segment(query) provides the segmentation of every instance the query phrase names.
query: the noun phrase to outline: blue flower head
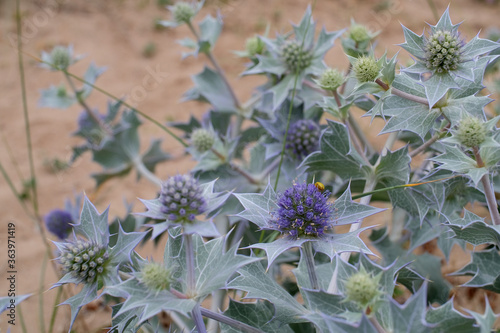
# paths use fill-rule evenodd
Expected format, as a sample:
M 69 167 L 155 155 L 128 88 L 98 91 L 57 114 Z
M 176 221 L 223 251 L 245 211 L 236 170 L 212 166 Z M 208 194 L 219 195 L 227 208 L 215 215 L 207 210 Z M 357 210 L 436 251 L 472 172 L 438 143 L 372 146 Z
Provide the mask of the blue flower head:
M 162 205 L 161 209 L 163 213 L 168 215 L 169 220 L 176 223 L 193 222 L 196 216 L 205 212 L 207 205 L 206 199 L 204 198 L 202 189 L 191 175 L 179 175 L 179 174 L 169 178 L 164 183 L 163 181 L 159 200 Z
M 56 235 L 60 239 L 62 240 L 67 238 L 71 231 L 74 223 L 73 219 L 71 215 L 68 211 L 58 209 L 54 209 L 47 214 L 44 219 L 47 230 Z
M 303 119 L 297 121 L 290 126 L 287 136 L 286 142 L 286 147 L 296 158 L 300 160 L 304 158 L 314 151 L 318 150 L 319 146 L 319 141 L 321 132 L 320 128 L 318 124 L 312 120 L 308 119 Z
M 277 203 L 278 207 L 272 214 L 271 226 L 285 235 L 293 239 L 305 237 L 310 238 L 317 238 L 323 236 L 325 231 L 331 227 L 333 207 L 328 201 L 329 191 L 322 192 L 313 184 L 295 184 L 283 192 L 278 198 Z

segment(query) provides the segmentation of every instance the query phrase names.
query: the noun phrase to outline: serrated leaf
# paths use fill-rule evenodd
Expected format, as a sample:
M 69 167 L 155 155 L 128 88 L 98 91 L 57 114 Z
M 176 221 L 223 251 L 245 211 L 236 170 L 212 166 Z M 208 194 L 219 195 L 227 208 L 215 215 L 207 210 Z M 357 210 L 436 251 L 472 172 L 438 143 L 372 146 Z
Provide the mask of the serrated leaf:
M 87 70 L 84 75 L 84 80 L 89 83 L 84 83 L 81 92 L 83 98 L 86 99 L 91 93 L 93 89 L 93 85 L 96 81 L 99 76 L 103 74 L 106 70 L 106 67 L 98 67 L 92 62 L 89 66 Z
M 274 319 L 274 308 L 270 303 L 262 301 L 257 301 L 256 303 L 240 302 L 230 299 L 228 308 L 224 313 L 225 316 L 239 321 L 259 329 L 267 333 L 293 333 L 293 330 L 288 326 L 279 321 Z M 224 324 L 221 324 L 221 333 L 239 333 L 240 331 L 234 328 Z
M 348 132 L 345 125 L 328 120 L 328 128 L 322 135 L 320 140 L 321 152 L 315 152 L 310 155 L 302 162 L 301 166 L 306 166 L 308 172 L 314 172 L 327 170 L 331 171 L 345 179 L 364 179 L 369 171 L 367 164 L 351 145 Z
M 38 104 L 41 107 L 57 108 L 66 109 L 68 108 L 77 102 L 76 97 L 72 95 L 68 95 L 64 86 L 57 87 L 52 85 L 47 89 L 41 90 L 41 95 Z
M 455 172 L 469 176 L 476 186 L 477 186 L 482 176 L 488 173 L 488 170 L 485 168 L 478 168 L 476 161 L 468 156 L 459 148 L 455 146 L 448 145 L 444 145 L 445 151 L 444 153 L 438 156 L 433 158 L 432 160 L 442 164 L 437 168 L 447 170 Z
M 466 282 L 463 286 L 470 287 L 478 287 L 500 293 L 500 255 L 497 250 L 494 248 L 489 250 L 478 252 L 472 252 L 472 257 L 470 262 L 465 266 L 451 275 L 473 275 L 472 279 Z
M 111 260 L 110 265 L 118 267 L 119 264 L 123 262 L 131 262 L 131 254 L 135 248 L 140 242 L 144 237 L 147 234 L 143 232 L 135 232 L 125 233 L 120 223 L 119 225 L 117 239 L 115 246 L 110 249 L 109 254 Z
M 148 290 L 144 285 L 135 279 L 129 279 L 117 285 L 107 287 L 104 293 L 117 297 L 122 297 L 126 299 L 119 311 L 114 316 L 118 316 L 132 310 L 136 311 L 139 323 L 163 311 L 174 311 L 186 315 L 190 312 L 197 303 L 191 299 L 180 299 L 176 297 L 168 291 L 153 292 Z
M 425 39 L 423 34 L 419 36 L 409 29 L 402 25 L 403 30 L 405 39 L 405 43 L 401 44 L 400 46 L 407 51 L 413 55 L 419 58 L 425 58 L 425 52 L 423 49 Z
M 71 310 L 70 326 L 69 330 L 70 332 L 75 320 L 81 308 L 85 305 L 91 302 L 97 298 L 97 284 L 84 284 L 83 289 L 76 295 L 71 297 L 62 303 L 60 304 L 65 304 L 70 306 Z
M 472 222 L 464 226 L 462 225 L 448 224 L 447 226 L 455 233 L 454 237 L 463 240 L 476 246 L 483 244 L 495 244 L 496 246 L 500 246 L 500 226 L 496 225 L 489 225 L 484 222 L 482 218 L 478 221 Z
M 429 332 L 434 325 L 427 322 L 425 318 L 426 308 L 426 304 L 427 284 L 425 283 L 416 294 L 412 295 L 403 305 L 398 304 L 395 300 L 390 299 L 388 311 L 383 313 L 379 312 L 376 313 L 377 318 L 381 326 L 390 332 L 425 333 Z
M 355 323 L 336 317 L 332 317 L 324 315 L 316 316 L 314 317 L 309 317 L 320 329 L 321 332 L 326 333 L 334 332 L 337 333 L 375 333 L 379 332 L 368 319 L 365 315 L 361 315 L 361 320 Z M 317 319 L 321 318 L 321 320 Z
M 202 72 L 192 77 L 192 79 L 199 93 L 207 100 L 208 100 L 217 111 L 228 111 L 233 112 L 236 108 L 231 93 L 221 77 L 218 73 L 207 67 L 206 66 Z
M 0 297 L 0 314 L 7 310 L 13 303 L 15 307 L 16 306 L 17 306 L 23 301 L 30 297 L 33 294 L 25 294 L 27 295 L 22 295 L 13 297 L 9 297 L 5 296 L 6 297 Z
M 430 307 L 426 315 L 427 322 L 437 325 L 430 330 L 431 333 L 445 333 L 449 332 L 460 333 L 478 333 L 479 329 L 474 326 L 475 322 L 472 318 L 464 316 L 454 308 L 453 302 L 453 298 L 438 308 Z
M 247 291 L 246 299 L 266 299 L 274 305 L 276 310 L 275 319 L 285 323 L 297 323 L 306 321 L 302 317 L 309 312 L 299 303 L 271 277 L 265 271 L 260 263 L 252 263 L 241 268 L 237 271 L 241 274 L 228 284 L 228 288 Z
M 495 321 L 499 316 L 499 314 L 495 314 L 492 309 L 489 301 L 486 295 L 485 296 L 485 303 L 486 305 L 484 314 L 480 315 L 481 314 L 471 311 L 466 311 L 468 312 L 475 318 L 477 323 L 479 326 L 479 332 L 482 333 L 489 333 L 492 331 Z
M 157 164 L 168 160 L 171 158 L 170 154 L 165 152 L 161 149 L 161 145 L 162 139 L 156 139 L 152 141 L 152 142 L 148 150 L 143 154 L 141 158 L 143 163 L 150 172 L 154 173 Z
M 204 42 L 208 42 L 207 48 L 200 48 L 199 52 L 207 52 L 211 50 L 215 46 L 216 42 L 219 37 L 222 30 L 223 23 L 221 18 L 219 15 L 216 19 L 208 14 L 203 20 L 203 21 L 199 23 L 200 33 L 200 40 Z
M 457 84 L 454 80 L 451 75 L 447 73 L 441 74 L 434 74 L 428 79 L 422 82 L 426 92 L 426 96 L 429 102 L 429 108 L 431 108 L 446 94 L 449 89 L 455 88 L 459 88 Z
M 367 205 L 360 204 L 352 200 L 351 191 L 349 186 L 344 193 L 334 202 L 333 207 L 335 214 L 335 225 L 341 225 L 354 223 L 363 221 L 362 219 L 369 216 L 380 212 L 384 210 L 384 209 L 377 208 Z
M 236 215 L 243 218 L 255 224 L 261 229 L 267 227 L 271 212 L 278 208 L 275 202 L 276 194 L 269 183 L 265 190 L 262 194 L 248 193 L 234 193 L 234 196 L 238 199 L 245 209 L 246 210 Z
M 74 231 L 78 234 L 83 235 L 87 240 L 91 240 L 96 241 L 99 245 L 103 246 L 107 246 L 109 242 L 108 217 L 108 209 L 106 209 L 101 215 L 87 197 L 85 195 L 82 211 L 80 217 L 80 223 L 74 225 Z

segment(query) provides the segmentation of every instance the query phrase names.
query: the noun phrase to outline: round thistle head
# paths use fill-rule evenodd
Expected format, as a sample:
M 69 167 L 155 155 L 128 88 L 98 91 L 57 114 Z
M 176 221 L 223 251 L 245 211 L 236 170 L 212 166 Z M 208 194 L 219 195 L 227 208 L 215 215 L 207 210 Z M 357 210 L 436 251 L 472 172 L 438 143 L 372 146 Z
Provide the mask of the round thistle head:
M 52 50 L 50 54 L 51 61 L 53 66 L 60 70 L 66 70 L 71 64 L 72 60 L 72 56 L 69 49 L 67 47 L 59 46 L 55 46 Z
M 357 304 L 362 308 L 364 308 L 369 305 L 373 303 L 380 294 L 379 287 L 379 278 L 374 277 L 363 269 L 349 277 L 345 284 L 347 300 L 352 301 Z
M 368 82 L 372 82 L 379 76 L 380 68 L 377 62 L 373 57 L 369 56 L 361 56 L 356 61 L 353 66 L 353 70 L 357 79 L 361 83 Z
M 449 31 L 438 30 L 431 35 L 425 42 L 425 62 L 428 69 L 435 71 L 438 73 L 445 73 L 457 69 L 460 62 L 462 50 L 464 44 L 462 40 L 460 40 L 458 33 L 454 33 Z
M 213 133 L 208 130 L 201 128 L 197 128 L 199 129 L 194 130 L 191 136 L 191 140 L 192 144 L 196 150 L 200 152 L 204 152 L 210 149 L 213 145 L 215 141 L 215 138 Z
M 304 50 L 301 44 L 294 40 L 289 40 L 282 46 L 281 55 L 282 58 L 289 70 L 294 73 L 297 73 L 302 71 L 311 65 L 313 56 L 309 50 Z
M 186 23 L 190 22 L 192 18 L 195 14 L 195 10 L 192 5 L 186 2 L 182 1 L 176 3 L 173 7 L 172 11 L 175 22 L 180 23 Z
M 322 192 L 313 184 L 304 184 L 295 184 L 283 192 L 278 198 L 277 202 L 278 206 L 277 210 L 272 213 L 273 217 L 271 221 L 272 226 L 283 234 L 293 239 L 297 239 L 302 237 L 313 238 L 323 237 L 325 230 L 331 227 L 333 211 L 332 205 L 328 201 L 329 191 Z
M 202 189 L 191 175 L 175 175 L 162 183 L 161 191 L 159 199 L 162 205 L 161 209 L 163 213 L 168 215 L 168 219 L 172 222 L 177 223 L 188 223 L 193 222 L 196 216 L 202 213 L 206 210 L 206 201 L 203 196 Z
M 64 244 L 58 259 L 62 266 L 65 273 L 69 273 L 76 279 L 81 283 L 91 284 L 96 282 L 103 274 L 109 261 L 109 257 L 105 246 L 97 245 L 95 242 L 79 239 L 74 242 Z
M 67 238 L 71 231 L 73 226 L 72 225 L 74 222 L 72 217 L 70 213 L 64 210 L 56 209 L 50 212 L 46 215 L 44 219 L 47 230 L 56 235 L 60 240 Z
M 457 138 L 463 146 L 470 148 L 478 146 L 486 140 L 487 132 L 485 125 L 485 123 L 478 118 L 474 117 L 466 117 L 460 121 L 456 134 Z
M 292 124 L 289 129 L 287 136 L 286 148 L 299 160 L 307 156 L 314 151 L 318 150 L 321 131 L 319 125 L 312 120 L 304 119 L 305 120 L 300 120 Z
M 358 24 L 352 24 L 348 31 L 349 35 L 349 37 L 357 43 L 360 43 L 365 42 L 371 39 L 371 34 L 369 30 L 364 25 Z
M 322 89 L 334 91 L 335 90 L 343 84 L 344 80 L 344 76 L 341 72 L 336 69 L 333 69 L 329 68 L 323 72 L 318 82 L 318 84 Z
M 246 40 L 245 49 L 249 57 L 253 57 L 258 54 L 262 54 L 265 48 L 265 44 L 264 43 L 258 36 L 253 36 L 255 37 L 251 37 Z
M 172 280 L 172 276 L 171 272 L 162 265 L 154 262 L 150 262 L 143 266 L 140 273 L 140 281 L 144 284 L 151 290 L 157 291 L 166 290 L 170 288 L 170 284 Z

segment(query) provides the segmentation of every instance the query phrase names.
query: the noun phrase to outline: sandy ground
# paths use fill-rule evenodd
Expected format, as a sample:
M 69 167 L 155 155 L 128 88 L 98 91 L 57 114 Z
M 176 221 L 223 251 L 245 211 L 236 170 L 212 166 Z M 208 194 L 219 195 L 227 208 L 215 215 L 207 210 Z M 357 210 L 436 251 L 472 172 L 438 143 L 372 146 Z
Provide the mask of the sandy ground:
M 22 16 L 24 21 L 23 46 L 26 53 L 35 56 L 57 44 L 73 44 L 76 53 L 87 55 L 71 71 L 77 74 L 82 74 L 91 61 L 108 69 L 96 83 L 116 96 L 123 97 L 149 115 L 162 122 L 187 120 L 191 114 L 201 116 L 207 106 L 193 102 L 179 103 L 182 94 L 191 87 L 190 76 L 202 70 L 205 58 L 191 58 L 181 61 L 181 52 L 185 50 L 175 41 L 190 35 L 185 26 L 175 30 L 155 31 L 153 21 L 158 18 L 168 18 L 168 13 L 158 7 L 154 0 L 64 1 L 39 0 L 22 1 Z M 81 109 L 77 106 L 64 110 L 38 108 L 39 90 L 64 81 L 60 73 L 51 73 L 37 66 L 36 60 L 25 54 L 27 97 L 38 188 L 39 211 L 42 216 L 52 209 L 63 207 L 64 199 L 85 190 L 100 211 L 111 205 L 110 216 L 123 214 L 123 200 L 133 201 L 137 209 L 143 209 L 136 198 L 154 198 L 156 188 L 144 180 L 135 183 L 135 175 L 109 182 L 96 194 L 89 172 L 99 171 L 99 167 L 91 162 L 90 155 L 86 155 L 77 163 L 63 172 L 51 172 L 45 161 L 56 158 L 68 160 L 71 146 L 80 142 L 69 134 L 76 129 L 76 119 Z M 7 259 L 5 254 L 7 223 L 16 224 L 17 264 L 17 294 L 35 294 L 21 306 L 28 332 L 42 332 L 40 321 L 48 328 L 56 291 L 47 289 L 57 280 L 50 264 L 43 269 L 46 258 L 41 234 L 14 197 L 4 179 L 0 177 L 0 272 L 0 295 L 6 295 L 8 287 L 5 276 Z M 221 10 L 226 25 L 214 52 L 242 101 L 250 97 L 253 88 L 260 82 L 258 78 L 240 78 L 245 62 L 230 51 L 243 49 L 246 38 L 256 33 L 263 33 L 267 22 L 271 22 L 271 31 L 288 31 L 290 22 L 299 21 L 307 5 L 307 0 L 213 0 L 208 2 L 199 17 Z M 330 31 L 348 27 L 351 18 L 381 32 L 375 52 L 380 56 L 386 49 L 390 57 L 401 49 L 396 44 L 404 42 L 400 23 L 419 33 L 425 26 L 424 21 L 435 22 L 427 1 L 421 0 L 376 1 L 372 0 L 318 0 L 314 14 L 315 18 Z M 15 39 L 14 1 L 0 1 L 0 130 L 3 138 L 0 147 L 0 159 L 19 190 L 22 184 L 9 157 L 9 146 L 21 174 L 26 178 L 29 174 L 17 54 L 12 45 Z M 464 21 L 460 31 L 468 40 L 481 29 L 485 30 L 492 24 L 498 24 L 499 7 L 482 1 L 458 0 L 451 2 L 451 15 L 454 22 Z M 163 138 L 163 148 L 176 158 L 161 165 L 156 173 L 162 178 L 190 168 L 193 164 L 178 143 L 152 124 L 147 123 L 141 128 L 142 142 L 145 147 L 153 138 Z M 108 324 L 109 310 L 97 307 L 84 309 L 76 327 L 78 332 L 97 332 Z M 484 308 L 484 291 L 474 293 L 462 288 L 457 293 L 457 304 L 481 312 Z M 327 54 L 326 61 L 330 66 L 346 67 L 348 63 L 338 44 Z M 376 137 L 380 124 L 369 125 L 367 119 L 362 119 L 361 124 L 378 148 L 384 143 L 383 137 Z M 61 307 L 53 332 L 66 332 L 68 325 L 68 307 Z M 108 98 L 94 91 L 88 103 L 103 111 Z M 443 269 L 448 273 L 468 260 L 464 253 Z M 151 71 L 162 72 L 161 79 L 153 86 L 144 84 Z M 143 56 L 143 50 L 148 43 L 156 44 L 156 54 L 149 58 Z M 159 258 L 162 253 L 149 246 L 140 250 L 142 254 Z M 384 224 L 390 215 L 381 215 L 367 223 Z M 435 1 L 439 14 L 445 9 L 450 1 Z M 7 330 L 6 318 L 4 314 L 0 318 L 0 332 Z M 400 56 L 402 64 L 409 59 L 404 50 Z M 11 331 L 20 332 L 18 311 L 17 324 Z M 497 298 L 495 310 L 500 312 Z M 141 86 L 146 93 L 140 96 Z

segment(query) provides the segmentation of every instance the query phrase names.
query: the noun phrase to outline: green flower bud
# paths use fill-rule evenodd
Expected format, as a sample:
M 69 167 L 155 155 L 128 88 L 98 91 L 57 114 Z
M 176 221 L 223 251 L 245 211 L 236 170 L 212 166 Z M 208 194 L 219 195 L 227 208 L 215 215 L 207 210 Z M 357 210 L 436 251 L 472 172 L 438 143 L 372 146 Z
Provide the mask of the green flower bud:
M 54 47 L 50 54 L 51 62 L 53 66 L 60 70 L 66 70 L 72 62 L 72 56 L 69 49 L 66 47 L 61 46 L 58 46 Z
M 464 44 L 462 40 L 460 40 L 458 33 L 454 33 L 449 31 L 438 30 L 427 39 L 425 43 L 425 62 L 428 69 L 436 71 L 438 73 L 445 73 L 457 69 L 461 61 L 462 48 Z
M 246 41 L 245 49 L 249 57 L 253 57 L 257 54 L 262 54 L 265 48 L 265 44 L 264 43 L 258 36 L 253 36 L 255 37 L 248 38 Z
M 162 265 L 154 262 L 150 262 L 142 268 L 140 275 L 140 281 L 144 284 L 151 290 L 159 291 L 169 289 L 172 278 L 171 272 Z
M 342 85 L 344 81 L 344 77 L 342 73 L 336 69 L 334 69 L 328 68 L 328 69 L 324 71 L 320 78 L 318 82 L 318 84 L 322 89 L 327 90 L 331 90 L 331 91 L 335 90 Z
M 281 55 L 282 58 L 285 63 L 290 71 L 294 73 L 297 73 L 302 71 L 311 65 L 313 56 L 309 50 L 304 50 L 299 42 L 294 40 L 290 40 L 285 43 L 282 48 Z
M 356 42 L 359 43 L 365 42 L 371 39 L 371 34 L 369 30 L 363 25 L 359 24 L 352 24 L 349 30 L 349 37 Z
M 96 282 L 100 275 L 104 271 L 109 257 L 105 246 L 99 246 L 92 241 L 87 241 L 79 239 L 72 243 L 65 243 L 61 248 L 61 253 L 58 260 L 63 267 L 63 271 L 66 273 L 70 273 L 71 276 L 79 281 L 78 283 L 86 283 L 91 284 Z M 94 267 L 95 268 L 99 274 L 96 274 Z
M 192 145 L 193 145 L 196 150 L 200 152 L 204 152 L 210 149 L 213 145 L 215 141 L 215 138 L 213 133 L 208 130 L 201 128 L 194 130 L 191 136 Z
M 364 308 L 373 303 L 380 294 L 379 287 L 379 278 L 373 276 L 361 268 L 358 272 L 351 276 L 350 276 L 345 285 L 347 299 L 356 303 L 361 307 Z
M 487 130 L 486 130 L 484 122 L 478 118 L 474 117 L 466 117 L 460 121 L 456 134 L 457 138 L 463 146 L 471 148 L 478 146 L 486 140 Z
M 173 7 L 173 16 L 174 20 L 178 23 L 186 23 L 190 22 L 192 18 L 195 14 L 195 10 L 192 5 L 186 2 L 181 1 L 176 3 Z
M 380 71 L 380 67 L 376 61 L 373 57 L 366 56 L 362 56 L 357 59 L 353 66 L 353 70 L 357 79 L 360 83 L 369 82 L 373 82 L 378 76 Z

